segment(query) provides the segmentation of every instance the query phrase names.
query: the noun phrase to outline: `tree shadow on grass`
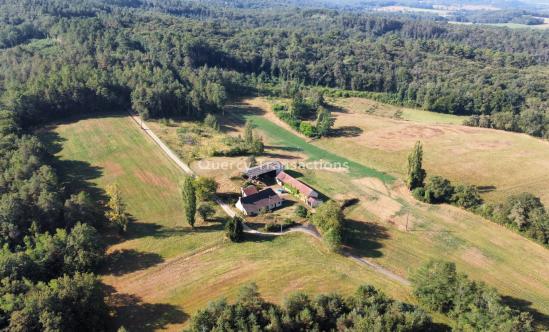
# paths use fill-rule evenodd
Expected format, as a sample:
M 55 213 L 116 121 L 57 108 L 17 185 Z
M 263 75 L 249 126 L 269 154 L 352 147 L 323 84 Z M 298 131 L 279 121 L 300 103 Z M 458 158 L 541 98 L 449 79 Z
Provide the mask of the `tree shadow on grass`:
M 121 250 L 117 250 L 109 254 L 106 259 L 103 273 L 118 276 L 141 270 L 143 270 L 161 263 L 165 260 L 159 255 L 155 253 L 150 253 L 138 251 L 131 249 L 123 249 Z
M 497 187 L 492 185 L 485 185 L 481 186 L 477 186 L 479 193 L 486 193 L 494 191 L 498 188 Z
M 299 159 L 301 158 L 296 156 L 285 154 L 268 152 L 264 152 L 262 155 L 262 156 L 273 159 L 286 159 L 291 160 Z
M 364 131 L 364 130 L 356 126 L 343 126 L 341 127 L 335 128 L 330 131 L 330 137 L 343 137 L 347 138 L 356 137 L 360 136 Z
M 61 186 L 63 187 L 67 195 L 76 194 L 81 191 L 87 192 L 97 201 L 105 201 L 106 197 L 105 192 L 91 181 L 99 178 L 103 175 L 103 171 L 101 167 L 93 166 L 88 162 L 77 160 L 63 160 L 55 155 L 62 150 L 63 145 L 66 140 L 53 131 L 44 129 L 38 133 L 47 150 L 51 155 L 49 162 L 55 169 L 60 181 Z
M 116 292 L 111 286 L 105 286 L 109 295 L 108 302 L 116 311 L 115 326 L 111 326 L 111 330 L 117 330 L 120 326 L 124 326 L 128 331 L 154 331 L 166 328 L 169 324 L 179 324 L 183 323 L 189 319 L 189 315 L 178 307 L 170 304 L 160 303 L 145 303 L 138 296 Z
M 502 299 L 505 304 L 514 309 L 530 313 L 534 319 L 535 325 L 540 325 L 539 327 L 547 328 L 549 325 L 549 315 L 543 313 L 537 310 L 531 306 L 533 302 L 526 300 L 517 298 L 510 296 L 502 296 Z
M 268 149 L 274 149 L 291 152 L 299 152 L 303 151 L 303 149 L 296 147 L 287 146 L 275 145 L 266 145 L 265 148 Z
M 349 111 L 347 109 L 337 105 L 331 104 L 329 104 L 325 106 L 330 112 L 335 113 L 349 113 Z
M 245 233 L 243 242 L 271 242 L 277 237 L 276 235 L 258 234 Z
M 344 245 L 349 247 L 350 251 L 354 254 L 366 257 L 380 257 L 384 254 L 379 250 L 384 246 L 378 240 L 389 239 L 389 234 L 386 227 L 374 223 L 358 221 L 350 219 L 345 219 L 344 226 L 343 241 Z
M 167 238 L 176 236 L 191 235 L 194 233 L 201 233 L 216 232 L 223 229 L 223 224 L 216 219 L 206 223 L 200 223 L 198 219 L 194 228 L 187 226 L 165 227 L 161 225 L 153 223 L 139 222 L 133 221 L 128 224 L 128 232 L 118 237 L 124 240 L 130 240 L 150 236 L 156 238 Z
M 219 199 L 224 202 L 228 204 L 233 205 L 237 202 L 240 195 L 239 193 L 231 192 L 225 192 L 223 193 L 218 193 L 216 194 Z
M 266 112 L 262 109 L 243 102 L 236 101 L 228 104 L 225 107 L 226 116 L 219 117 L 221 130 L 224 132 L 228 131 L 232 131 L 232 127 L 241 127 L 245 124 L 247 116 L 258 115 L 262 115 Z

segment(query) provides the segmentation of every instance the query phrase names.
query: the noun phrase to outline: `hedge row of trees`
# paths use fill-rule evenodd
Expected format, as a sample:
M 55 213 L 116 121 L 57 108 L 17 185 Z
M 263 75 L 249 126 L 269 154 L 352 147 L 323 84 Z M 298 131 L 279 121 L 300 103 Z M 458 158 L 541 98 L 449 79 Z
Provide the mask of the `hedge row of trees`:
M 417 142 L 408 159 L 408 174 L 407 183 L 415 198 L 421 201 L 432 204 L 449 203 L 475 212 L 493 221 L 511 228 L 544 245 L 549 245 L 549 213 L 539 198 L 529 193 L 524 193 L 510 196 L 502 204 L 484 204 L 476 187 L 462 184 L 455 186 L 447 179 L 439 176 L 429 176 L 425 182 L 427 175 L 422 167 L 423 151 L 421 143 Z
M 230 304 L 223 299 L 212 302 L 204 309 L 200 310 L 192 317 L 190 331 L 329 331 L 425 331 L 432 326 L 431 319 L 424 311 L 410 304 L 394 301 L 373 287 L 368 285 L 359 287 L 353 296 L 346 297 L 336 294 L 319 295 L 313 299 L 303 293 L 296 293 L 289 296 L 282 306 L 267 302 L 262 299 L 255 284 L 250 284 L 242 287 L 234 304 Z

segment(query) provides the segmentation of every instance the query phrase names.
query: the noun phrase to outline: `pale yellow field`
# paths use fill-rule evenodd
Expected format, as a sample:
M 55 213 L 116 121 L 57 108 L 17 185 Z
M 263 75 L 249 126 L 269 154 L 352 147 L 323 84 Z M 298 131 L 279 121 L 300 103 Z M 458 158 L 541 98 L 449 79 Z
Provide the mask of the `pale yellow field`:
M 338 151 L 354 160 L 404 178 L 407 155 L 417 140 L 421 141 L 424 146 L 425 169 L 429 175 L 441 175 L 453 181 L 484 187 L 488 191 L 482 196 L 489 201 L 497 202 L 512 194 L 523 192 L 530 192 L 538 196 L 549 206 L 549 142 L 526 135 L 495 130 L 469 127 L 454 124 L 459 117 L 414 110 L 405 109 L 403 118 L 411 121 L 396 120 L 389 117 L 367 114 L 364 109 L 370 102 L 366 100 L 353 99 L 338 102 L 346 111 L 333 113 L 336 119 L 335 127 L 348 127 L 357 129 L 358 134 L 353 137 L 338 137 L 319 140 L 317 144 L 331 151 Z M 381 106 L 377 108 L 379 113 L 385 109 Z M 391 109 L 395 106 L 384 106 Z

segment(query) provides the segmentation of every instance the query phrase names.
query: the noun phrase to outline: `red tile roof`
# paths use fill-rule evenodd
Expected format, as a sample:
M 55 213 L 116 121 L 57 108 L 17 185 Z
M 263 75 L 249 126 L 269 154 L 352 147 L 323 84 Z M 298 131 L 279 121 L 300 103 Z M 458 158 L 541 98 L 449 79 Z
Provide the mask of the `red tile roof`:
M 318 193 L 311 188 L 283 171 L 281 171 L 276 177 L 276 179 L 283 183 L 288 185 L 296 189 L 303 195 L 306 197 L 317 197 Z
M 250 185 L 242 189 L 242 193 L 244 196 L 248 196 L 254 194 L 258 192 L 257 188 L 253 185 Z

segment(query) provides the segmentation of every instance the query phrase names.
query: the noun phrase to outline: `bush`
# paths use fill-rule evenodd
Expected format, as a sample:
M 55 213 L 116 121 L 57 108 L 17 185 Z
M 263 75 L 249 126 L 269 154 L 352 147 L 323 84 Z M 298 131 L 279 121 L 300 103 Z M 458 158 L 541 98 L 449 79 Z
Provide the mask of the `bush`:
M 287 218 L 283 221 L 282 226 L 283 224 L 283 229 L 286 229 L 291 227 L 297 224 L 296 222 L 291 219 Z
M 271 220 L 264 225 L 263 230 L 267 232 L 272 232 L 279 231 L 281 226 Z
M 300 217 L 301 218 L 306 218 L 308 213 L 308 211 L 304 206 L 300 205 L 298 205 L 295 211 L 296 216 Z
M 316 213 L 312 215 L 311 220 L 319 229 L 323 236 L 324 240 L 332 250 L 336 250 L 340 247 L 342 239 L 343 224 L 343 214 L 339 205 L 333 201 L 329 201 L 317 207 Z
M 299 130 L 302 134 L 303 134 L 308 137 L 313 137 L 317 135 L 316 130 L 316 129 L 312 124 L 308 122 L 303 121 L 300 123 Z
M 426 202 L 425 197 L 425 189 L 422 187 L 418 187 L 412 190 L 412 195 L 418 200 L 424 202 Z
M 448 180 L 439 176 L 435 176 L 428 178 L 425 188 L 425 201 L 427 202 L 436 204 L 441 203 L 450 202 L 454 192 L 454 188 Z
M 215 215 L 215 208 L 209 203 L 203 203 L 198 207 L 197 211 L 203 221 L 208 221 L 211 217 Z
M 219 124 L 215 116 L 211 114 L 207 114 L 204 120 L 204 125 L 217 131 L 220 129 Z
M 478 206 L 482 203 L 482 199 L 480 197 L 478 190 L 475 186 L 460 185 L 456 186 L 453 194 L 451 200 L 455 205 L 468 209 L 474 208 Z
M 286 111 L 286 106 L 281 104 L 274 104 L 272 107 L 273 111 L 276 113 L 282 112 Z
M 243 226 L 243 221 L 241 217 L 236 216 L 234 217 L 229 219 L 226 224 L 225 227 L 225 231 L 228 238 L 233 242 L 238 242 L 242 241 L 244 235 Z

